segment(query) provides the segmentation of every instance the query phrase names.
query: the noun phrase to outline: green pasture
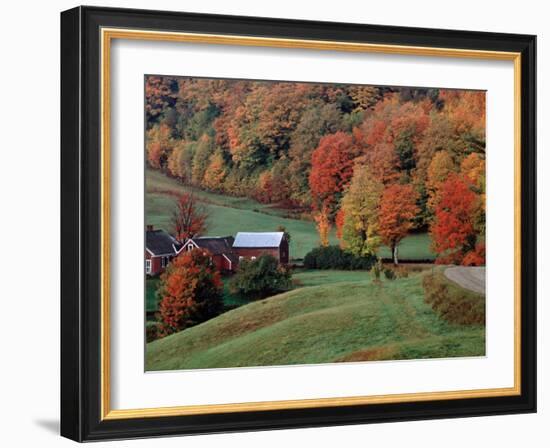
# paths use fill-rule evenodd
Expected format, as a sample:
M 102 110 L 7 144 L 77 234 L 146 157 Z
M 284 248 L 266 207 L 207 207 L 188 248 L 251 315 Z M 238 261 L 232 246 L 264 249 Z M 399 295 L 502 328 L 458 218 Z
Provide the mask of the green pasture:
M 316 286 L 306 286 L 260 301 L 244 305 L 199 325 L 148 344 L 146 348 L 146 370 L 159 370 L 279 365 L 398 359 L 438 358 L 464 356 L 480 356 L 485 354 L 485 327 L 480 325 L 453 325 L 440 318 L 424 300 L 422 281 L 423 273 L 414 273 L 408 277 L 391 281 L 385 280 L 378 284 L 359 272 L 327 272 L 324 278 L 314 278 L 315 273 L 306 270 L 295 277 L 304 283 L 321 283 Z M 346 275 L 352 276 L 346 281 L 333 281 Z

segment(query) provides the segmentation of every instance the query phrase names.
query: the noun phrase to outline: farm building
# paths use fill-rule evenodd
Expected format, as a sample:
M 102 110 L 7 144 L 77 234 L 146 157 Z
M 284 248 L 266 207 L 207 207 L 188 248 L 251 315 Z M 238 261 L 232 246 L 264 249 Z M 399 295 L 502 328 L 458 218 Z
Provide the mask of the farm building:
M 168 233 L 161 229 L 155 229 L 149 224 L 146 229 L 145 248 L 145 271 L 147 275 L 155 276 L 160 274 L 163 272 L 170 261 L 181 252 L 183 245 Z
M 273 256 L 282 264 L 287 264 L 289 261 L 289 245 L 284 232 L 238 232 L 233 243 L 233 249 L 239 260 L 245 258 L 250 259 L 254 259 L 264 254 L 269 254 Z
M 238 265 L 238 258 L 232 247 L 234 240 L 232 236 L 228 236 L 224 237 L 197 237 L 187 240 L 182 249 L 188 251 L 195 249 L 203 249 L 208 251 L 212 256 L 212 261 L 213 263 L 219 271 L 235 271 Z

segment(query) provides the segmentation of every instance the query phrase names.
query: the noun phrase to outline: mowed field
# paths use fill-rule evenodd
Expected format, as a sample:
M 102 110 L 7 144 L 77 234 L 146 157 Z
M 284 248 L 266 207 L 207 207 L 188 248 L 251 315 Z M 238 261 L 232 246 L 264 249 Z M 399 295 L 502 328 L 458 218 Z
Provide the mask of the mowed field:
M 170 231 L 171 226 L 170 221 L 174 206 L 174 194 L 186 191 L 194 191 L 196 195 L 204 204 L 210 216 L 208 223 L 208 235 L 213 236 L 235 235 L 239 231 L 259 232 L 264 231 L 275 231 L 280 225 L 284 226 L 291 235 L 290 255 L 292 259 L 301 259 L 312 249 L 318 246 L 319 241 L 314 222 L 310 221 L 289 218 L 285 216 L 285 211 L 258 202 L 248 198 L 233 197 L 206 192 L 185 186 L 157 171 L 147 169 L 146 174 L 146 199 L 145 203 L 146 217 L 146 223 Z M 399 248 L 399 258 L 414 260 L 422 260 L 433 259 L 434 255 L 430 249 L 430 237 L 426 234 L 413 234 L 404 239 Z M 379 257 L 390 257 L 389 248 L 380 248 Z M 330 235 L 331 244 L 339 244 L 334 231 Z
M 432 358 L 466 356 L 480 356 L 485 354 L 485 331 L 482 325 L 452 325 L 443 320 L 425 303 L 422 282 L 423 273 L 415 273 L 406 278 L 374 284 L 368 274 L 360 272 L 323 271 L 303 271 L 294 276 L 303 287 L 234 309 L 202 324 L 148 344 L 146 348 L 146 370 L 158 370 L 328 363 L 332 362 Z M 308 282 L 318 286 L 307 286 Z

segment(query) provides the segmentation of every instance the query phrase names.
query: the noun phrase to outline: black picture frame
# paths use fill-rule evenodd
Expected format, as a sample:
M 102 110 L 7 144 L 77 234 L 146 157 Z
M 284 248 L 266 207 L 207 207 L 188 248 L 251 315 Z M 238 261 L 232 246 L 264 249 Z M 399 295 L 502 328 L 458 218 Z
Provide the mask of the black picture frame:
M 323 22 L 90 7 L 78 7 L 61 13 L 61 374 L 61 435 L 80 441 L 306 427 L 536 412 L 536 190 L 536 36 L 525 35 Z M 323 40 L 423 47 L 453 48 L 521 53 L 521 337 L 521 394 L 513 396 L 279 410 L 103 420 L 101 416 L 101 239 L 100 69 L 100 31 L 102 27 L 313 40 Z

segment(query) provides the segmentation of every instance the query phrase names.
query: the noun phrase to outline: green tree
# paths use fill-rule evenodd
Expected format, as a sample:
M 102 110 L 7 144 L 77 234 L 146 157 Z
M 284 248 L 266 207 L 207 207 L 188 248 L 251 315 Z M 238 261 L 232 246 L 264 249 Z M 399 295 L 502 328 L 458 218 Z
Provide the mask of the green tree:
M 344 211 L 343 242 L 345 248 L 355 255 L 360 256 L 364 256 L 374 254 L 380 244 L 380 238 L 378 234 L 378 219 L 380 198 L 383 190 L 383 186 L 371 173 L 367 164 L 363 165 L 356 165 L 354 169 L 354 173 L 350 184 L 346 191 L 342 201 L 342 207 Z
M 195 149 L 193 158 L 192 179 L 192 183 L 197 186 L 203 186 L 204 176 L 210 162 L 210 158 L 214 153 L 215 151 L 213 139 L 204 134 L 197 143 Z
M 191 184 L 192 180 L 193 161 L 197 144 L 196 142 L 186 142 L 181 145 L 181 148 L 177 155 L 178 156 L 176 161 L 178 177 L 186 184 Z
M 414 142 L 414 130 L 412 127 L 405 130 L 398 135 L 394 143 L 396 152 L 399 159 L 400 169 L 403 173 L 402 180 L 408 182 L 412 171 L 416 166 Z
M 243 259 L 239 264 L 239 268 L 230 283 L 230 290 L 234 293 L 239 294 L 247 298 L 255 300 L 264 298 L 269 296 L 289 289 L 291 284 L 291 273 L 289 269 L 283 266 L 280 266 L 276 258 L 268 254 L 264 254 L 254 260 Z

